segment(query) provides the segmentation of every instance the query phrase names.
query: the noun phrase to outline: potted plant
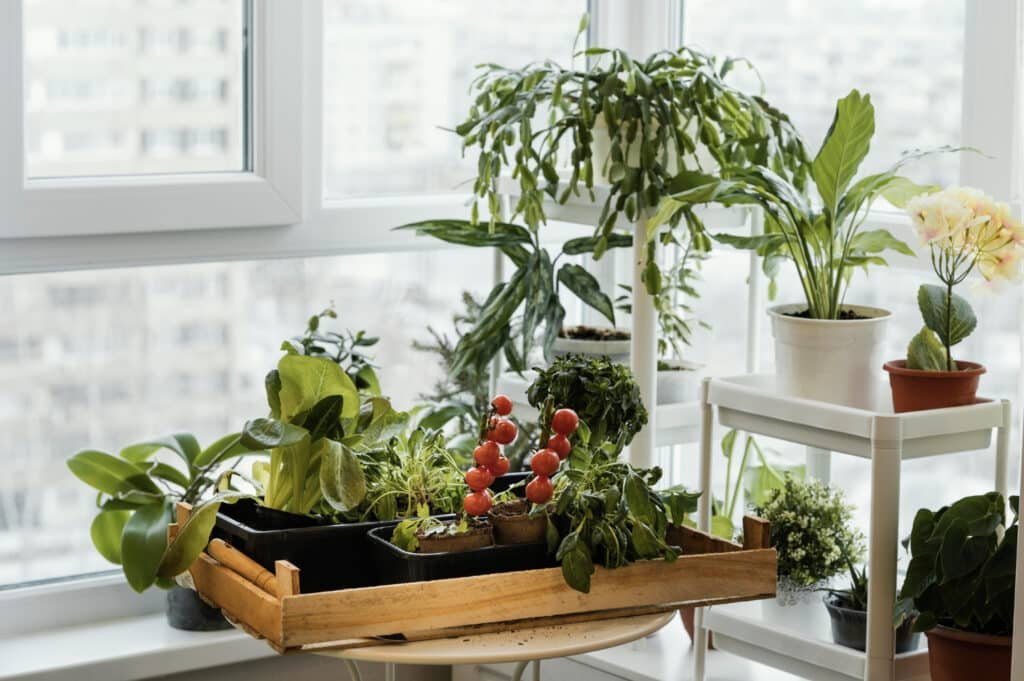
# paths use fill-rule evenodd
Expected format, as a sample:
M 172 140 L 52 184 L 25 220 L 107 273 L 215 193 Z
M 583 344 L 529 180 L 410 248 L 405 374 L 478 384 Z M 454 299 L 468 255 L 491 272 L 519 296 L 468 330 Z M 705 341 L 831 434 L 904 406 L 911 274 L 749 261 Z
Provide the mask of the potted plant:
M 906 155 L 888 170 L 853 181 L 859 167 L 868 152 L 875 124 L 870 97 L 855 90 L 837 102 L 834 120 L 814 160 L 807 166 L 794 156 L 794 165 L 743 167 L 724 165 L 718 177 L 693 173 L 686 180 L 687 187 L 665 199 L 650 223 L 649 231 L 698 204 L 713 202 L 725 205 L 756 204 L 765 212 L 765 234 L 756 236 L 716 235 L 718 241 L 742 248 L 755 249 L 764 259 L 764 271 L 773 279 L 783 259 L 794 264 L 805 298 L 801 303 L 775 306 L 769 309 L 775 341 L 775 369 L 779 390 L 786 394 L 865 408 L 875 408 L 874 370 L 881 362 L 880 352 L 890 312 L 877 308 L 846 303 L 845 295 L 855 269 L 886 264 L 882 254 L 889 250 L 906 255 L 914 255 L 908 246 L 883 229 L 863 231 L 863 221 L 873 202 L 882 195 L 897 203 L 924 190 L 896 173 L 905 163 L 928 152 Z M 808 174 L 813 181 L 819 203 L 810 195 L 806 181 Z
M 561 328 L 552 346 L 552 354 L 557 357 L 573 354 L 577 354 L 608 358 L 617 363 L 628 364 L 631 344 L 631 332 L 624 328 L 581 325 Z
M 933 269 L 943 286 L 924 284 L 919 288 L 917 300 L 925 325 L 909 343 L 906 360 L 887 361 L 884 367 L 889 374 L 895 412 L 903 412 L 973 404 L 984 367 L 974 362 L 954 361 L 950 349 L 972 333 L 978 321 L 967 300 L 954 293 L 954 288 L 976 269 L 988 285 L 1019 278 L 1021 257 L 1024 252 L 1024 226 L 1012 218 L 1006 203 L 998 203 L 979 191 L 968 188 L 951 187 L 941 191 L 923 194 L 909 201 L 907 207 L 919 235 L 930 250 Z
M 390 540 L 392 544 L 406 551 L 424 553 L 459 553 L 493 545 L 492 527 L 486 519 L 465 514 L 460 514 L 453 520 L 444 520 L 430 515 L 429 507 L 423 505 L 417 515 L 407 518 L 396 525 Z
M 782 487 L 769 492 L 767 502 L 755 509 L 758 516 L 771 523 L 772 544 L 777 549 L 779 584 L 777 599 L 780 605 L 792 605 L 804 600 L 807 595 L 823 586 L 827 580 L 843 572 L 847 566 L 847 560 L 860 560 L 863 553 L 863 535 L 851 527 L 853 507 L 845 502 L 842 490 L 835 490 L 817 480 L 799 481 L 787 475 Z
M 333 304 L 329 307 L 309 318 L 305 332 L 300 336 L 283 341 L 281 349 L 292 354 L 306 355 L 327 358 L 342 366 L 359 391 L 378 396 L 382 393 L 372 358 L 365 354 L 365 349 L 377 344 L 380 338 L 368 336 L 364 330 L 355 331 L 347 330 L 344 334 L 321 330 L 321 324 L 323 319 L 337 319 Z
M 558 358 L 546 369 L 540 370 L 527 392 L 528 403 L 540 410 L 549 402 L 571 410 L 589 427 L 594 443 L 622 440 L 625 445 L 631 442 L 634 436 L 647 422 L 647 411 L 642 402 L 638 386 L 628 368 L 607 359 L 575 355 Z
M 830 617 L 832 635 L 834 643 L 862 651 L 866 650 L 867 630 L 868 580 L 865 567 L 858 570 L 852 561 L 847 561 L 851 584 L 845 589 L 829 589 L 822 599 Z M 914 651 L 919 647 L 920 634 L 911 630 L 915 617 L 910 616 L 895 628 L 895 652 L 899 654 Z
M 96 450 L 82 450 L 68 459 L 67 465 L 74 475 L 98 492 L 97 503 L 99 510 L 91 525 L 90 535 L 97 552 L 112 563 L 121 565 L 127 582 L 132 589 L 140 593 L 155 584 L 167 590 L 167 620 L 172 627 L 190 630 L 211 630 L 231 627 L 217 611 L 200 601 L 194 591 L 176 586 L 172 578 L 188 567 L 205 545 L 188 545 L 187 540 L 170 549 L 167 539 L 167 527 L 173 520 L 174 505 L 180 501 L 195 504 L 206 497 L 216 484 L 222 464 L 250 452 L 237 433 L 225 436 L 203 449 L 191 433 L 176 434 L 127 446 L 116 455 Z M 180 466 L 155 459 L 160 451 L 168 451 L 181 460 Z
M 911 559 L 894 613 L 895 624 L 900 625 L 915 611 L 919 613 L 912 629 L 927 634 L 931 678 L 935 681 L 957 681 L 976 678 L 988 681 L 1009 681 L 1010 674 L 1016 559 L 1017 554 L 1019 497 L 1009 498 L 1014 518 L 1007 524 L 1005 499 L 997 492 L 965 497 L 936 511 L 921 508 L 916 514 L 908 543 Z

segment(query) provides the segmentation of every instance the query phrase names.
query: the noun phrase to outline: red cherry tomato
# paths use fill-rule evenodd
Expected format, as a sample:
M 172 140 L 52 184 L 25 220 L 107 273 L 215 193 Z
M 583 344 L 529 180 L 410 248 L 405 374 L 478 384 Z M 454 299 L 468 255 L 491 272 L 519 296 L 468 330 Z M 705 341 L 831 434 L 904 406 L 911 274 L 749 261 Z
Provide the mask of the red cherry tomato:
M 478 516 L 486 514 L 490 509 L 492 505 L 491 497 L 488 493 L 480 491 L 475 491 L 468 494 L 464 497 L 464 508 L 467 514 L 471 516 Z
M 504 475 L 509 472 L 510 464 L 509 459 L 503 455 L 500 455 L 495 464 L 487 467 L 494 477 L 499 477 Z
M 550 449 L 542 449 L 535 453 L 531 460 L 531 468 L 534 473 L 539 476 L 551 476 L 557 471 L 560 463 L 560 459 L 557 453 Z
M 486 441 L 475 448 L 473 455 L 474 461 L 480 466 L 484 466 L 489 468 L 493 466 L 501 455 L 501 450 L 497 443 L 492 441 Z
M 515 424 L 510 420 L 503 418 L 493 419 L 491 427 L 487 434 L 487 439 L 505 445 L 512 443 L 517 436 L 518 430 Z
M 543 504 L 549 501 L 553 495 L 553 484 L 548 476 L 538 475 L 526 486 L 526 498 L 533 503 L 538 504 Z
M 577 414 L 571 409 L 563 408 L 557 410 L 552 417 L 551 427 L 556 433 L 567 436 L 576 431 L 579 421 Z
M 560 433 L 552 436 L 548 441 L 546 446 L 547 448 L 556 452 L 560 460 L 563 460 L 567 458 L 571 450 L 571 444 L 566 436 Z
M 464 477 L 467 484 L 472 491 L 477 492 L 487 489 L 494 481 L 494 475 L 488 468 L 482 467 L 473 467 L 466 472 Z
M 513 404 L 511 399 L 506 395 L 500 394 L 492 398 L 491 405 L 496 413 L 500 416 L 507 416 L 513 411 Z

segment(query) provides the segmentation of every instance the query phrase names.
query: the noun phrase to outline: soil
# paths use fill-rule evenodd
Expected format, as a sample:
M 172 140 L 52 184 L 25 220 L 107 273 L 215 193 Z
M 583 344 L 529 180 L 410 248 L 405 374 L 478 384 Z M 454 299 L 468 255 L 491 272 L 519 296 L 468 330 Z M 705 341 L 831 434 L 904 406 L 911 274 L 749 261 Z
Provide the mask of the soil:
M 519 500 L 496 504 L 491 510 L 491 514 L 502 517 L 515 517 L 524 515 L 529 512 L 529 507 L 526 501 Z
M 559 337 L 580 340 L 595 340 L 599 341 L 626 340 L 630 340 L 630 333 L 620 329 L 580 325 L 571 327 L 563 327 L 559 332 Z
M 492 527 L 485 521 L 474 521 L 467 532 L 455 535 L 445 534 L 435 534 L 425 535 L 417 532 L 420 553 L 459 552 L 490 546 L 493 542 L 492 533 Z
M 861 315 L 850 309 L 841 310 L 839 315 L 838 320 L 843 321 L 847 321 L 871 319 L 872 317 Z M 784 316 L 807 319 L 811 318 L 809 310 L 804 310 L 800 312 L 786 313 Z
M 665 360 L 659 360 L 657 366 L 657 371 L 693 371 L 693 367 L 679 365 L 664 361 Z

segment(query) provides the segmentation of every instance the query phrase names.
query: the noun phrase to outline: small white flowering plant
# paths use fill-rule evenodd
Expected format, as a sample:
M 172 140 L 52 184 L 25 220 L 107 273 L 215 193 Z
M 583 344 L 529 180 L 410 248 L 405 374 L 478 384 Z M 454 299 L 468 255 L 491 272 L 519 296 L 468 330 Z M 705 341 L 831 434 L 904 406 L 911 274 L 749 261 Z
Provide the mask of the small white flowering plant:
M 984 287 L 994 289 L 1004 282 L 1019 279 L 1024 245 L 1024 226 L 1011 216 L 1008 204 L 996 201 L 975 188 L 949 187 L 940 191 L 918 195 L 907 203 L 906 209 L 912 218 L 921 241 L 930 248 L 932 266 L 942 285 L 924 284 L 918 290 L 918 303 L 925 325 L 909 344 L 906 368 L 927 371 L 957 371 L 960 367 L 953 361 L 951 348 L 971 334 L 977 325 L 976 315 L 967 301 L 952 290 L 976 270 L 980 273 Z
M 813 589 L 829 579 L 845 571 L 850 563 L 861 560 L 864 552 L 864 537 L 852 525 L 853 506 L 847 503 L 841 490 L 833 489 L 817 480 L 800 481 L 787 474 L 782 487 L 771 491 L 765 504 L 755 509 L 756 514 L 771 523 L 772 544 L 777 551 L 779 580 L 798 589 Z

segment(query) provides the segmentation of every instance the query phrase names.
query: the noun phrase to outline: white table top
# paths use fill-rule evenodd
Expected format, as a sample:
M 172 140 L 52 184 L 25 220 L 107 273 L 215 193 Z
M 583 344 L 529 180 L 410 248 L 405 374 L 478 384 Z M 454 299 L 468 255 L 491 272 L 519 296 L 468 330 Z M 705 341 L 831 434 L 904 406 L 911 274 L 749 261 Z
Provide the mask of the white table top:
M 658 631 L 674 618 L 675 610 L 666 613 L 538 627 L 506 632 L 498 632 L 453 638 L 401 643 L 390 643 L 374 646 L 335 650 L 316 650 L 316 654 L 361 661 L 429 665 L 486 664 L 546 659 L 577 655 L 630 642 Z

